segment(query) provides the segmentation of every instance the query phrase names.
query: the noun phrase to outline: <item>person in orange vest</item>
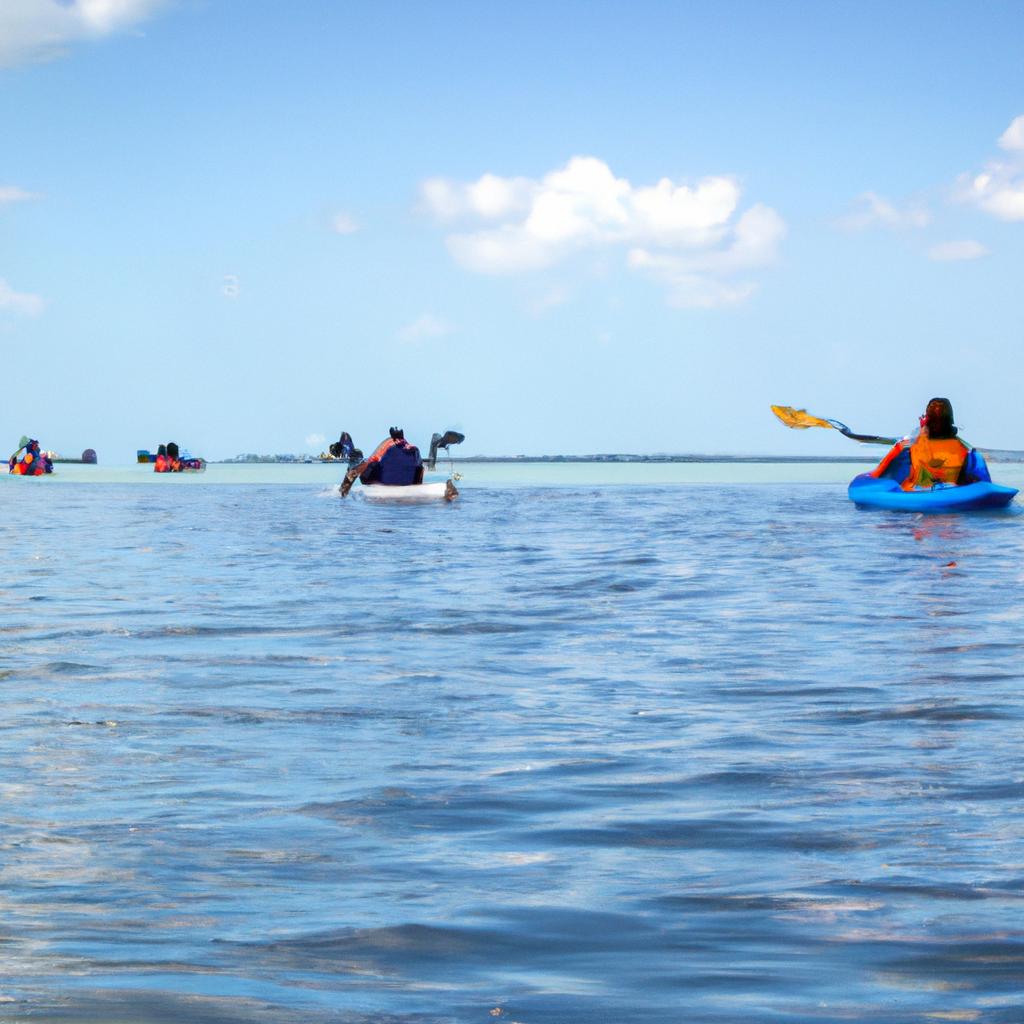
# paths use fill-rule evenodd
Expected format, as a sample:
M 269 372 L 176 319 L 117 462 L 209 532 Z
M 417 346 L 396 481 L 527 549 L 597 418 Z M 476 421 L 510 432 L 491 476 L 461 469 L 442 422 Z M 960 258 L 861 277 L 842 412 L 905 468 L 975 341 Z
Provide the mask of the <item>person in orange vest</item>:
M 178 445 L 173 441 L 167 443 L 166 449 L 169 466 L 169 471 L 174 472 L 182 472 L 182 464 L 180 458 Z
M 158 445 L 157 455 L 154 464 L 154 472 L 161 473 L 170 472 L 170 462 L 168 458 L 167 447 L 163 444 Z
M 899 479 L 903 490 L 931 489 L 936 485 L 960 485 L 990 478 L 981 454 L 958 437 L 958 430 L 954 423 L 952 404 L 945 398 L 934 398 L 929 401 L 924 414 L 920 419 L 920 429 L 914 437 L 903 438 L 894 445 L 872 472 L 872 476 Z

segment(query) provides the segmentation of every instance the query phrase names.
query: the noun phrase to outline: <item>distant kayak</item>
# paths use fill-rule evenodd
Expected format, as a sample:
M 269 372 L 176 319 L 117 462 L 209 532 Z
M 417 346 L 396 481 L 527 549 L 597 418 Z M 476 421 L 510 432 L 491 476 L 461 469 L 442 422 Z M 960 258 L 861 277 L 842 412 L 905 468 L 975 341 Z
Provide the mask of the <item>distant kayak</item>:
M 359 491 L 365 498 L 374 501 L 399 502 L 424 502 L 451 501 L 459 495 L 451 479 L 447 481 L 398 486 L 377 484 L 362 485 Z
M 897 480 L 890 478 L 877 478 L 866 472 L 854 478 L 848 488 L 848 496 L 857 506 L 899 511 L 930 513 L 946 513 L 1005 508 L 1019 492 L 1015 489 L 986 481 L 960 485 L 937 484 L 930 489 L 903 490 Z

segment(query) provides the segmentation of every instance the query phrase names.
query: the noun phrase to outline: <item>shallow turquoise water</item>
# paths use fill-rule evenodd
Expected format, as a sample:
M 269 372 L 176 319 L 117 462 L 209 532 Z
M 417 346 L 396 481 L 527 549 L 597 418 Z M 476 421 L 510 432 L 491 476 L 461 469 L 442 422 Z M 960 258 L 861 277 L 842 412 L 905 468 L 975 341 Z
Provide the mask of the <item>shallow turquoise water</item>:
M 610 464 L 588 463 L 438 463 L 437 470 L 426 478 L 441 481 L 454 472 L 458 475 L 460 488 L 496 488 L 594 486 L 639 486 L 696 483 L 845 483 L 855 474 L 869 468 L 870 463 L 852 461 L 848 463 L 628 463 Z M 143 484 L 159 487 L 235 484 L 338 485 L 346 467 L 328 464 L 237 464 L 211 463 L 203 473 L 157 474 L 146 464 L 85 466 L 72 464 L 58 464 L 53 475 L 36 481 L 50 486 L 67 483 L 108 483 Z M 1024 465 L 999 467 L 1024 479 Z M 19 479 L 0 475 L 14 486 L 21 483 Z
M 464 466 L 463 497 L 452 506 L 382 507 L 332 494 L 335 467 L 215 467 L 202 476 L 163 479 L 138 468 L 68 467 L 52 480 L 9 480 L 0 487 L 0 529 L 10 556 L 0 589 L 0 679 L 8 699 L 0 737 L 4 918 L 0 934 L 0 1019 L 125 1021 L 730 1022 L 966 1019 L 1005 1022 L 1024 1019 L 1024 755 L 1021 751 L 1024 556 L 1019 505 L 1006 514 L 927 518 L 856 510 L 845 498 L 845 481 L 862 466 Z M 996 477 L 1019 485 L 1021 467 L 1003 466 Z

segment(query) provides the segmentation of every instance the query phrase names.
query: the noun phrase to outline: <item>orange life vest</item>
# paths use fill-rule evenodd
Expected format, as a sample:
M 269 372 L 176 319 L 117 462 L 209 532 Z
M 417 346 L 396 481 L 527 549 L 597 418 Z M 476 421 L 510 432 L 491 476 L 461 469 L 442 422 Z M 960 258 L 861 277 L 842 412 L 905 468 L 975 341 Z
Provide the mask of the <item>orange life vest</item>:
M 970 449 L 957 438 L 940 439 L 932 440 L 923 434 L 910 446 L 911 468 L 910 476 L 900 485 L 907 490 L 917 487 L 931 488 L 935 483 L 956 484 L 962 468 Z

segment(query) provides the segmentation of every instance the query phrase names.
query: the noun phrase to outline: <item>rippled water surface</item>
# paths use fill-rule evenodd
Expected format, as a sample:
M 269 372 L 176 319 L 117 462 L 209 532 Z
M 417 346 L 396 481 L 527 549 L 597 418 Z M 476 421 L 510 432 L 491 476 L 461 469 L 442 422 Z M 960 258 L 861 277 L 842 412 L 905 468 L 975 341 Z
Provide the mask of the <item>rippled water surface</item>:
M 855 510 L 840 483 L 736 483 L 474 487 L 452 506 L 376 507 L 309 483 L 160 486 L 5 481 L 0 488 L 0 531 L 7 556 L 0 587 L 0 680 L 6 700 L 0 737 L 0 1020 L 129 1022 L 627 1022 L 1024 1021 L 1024 988 L 1024 544 L 1019 507 L 1005 514 L 929 518 Z

